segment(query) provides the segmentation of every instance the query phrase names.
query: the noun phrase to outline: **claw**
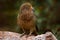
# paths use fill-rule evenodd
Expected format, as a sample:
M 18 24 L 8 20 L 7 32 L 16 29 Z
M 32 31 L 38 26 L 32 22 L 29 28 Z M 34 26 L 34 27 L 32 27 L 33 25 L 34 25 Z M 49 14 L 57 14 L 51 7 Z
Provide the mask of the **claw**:
M 24 32 L 23 35 L 22 33 L 20 37 L 24 36 L 25 34 Z

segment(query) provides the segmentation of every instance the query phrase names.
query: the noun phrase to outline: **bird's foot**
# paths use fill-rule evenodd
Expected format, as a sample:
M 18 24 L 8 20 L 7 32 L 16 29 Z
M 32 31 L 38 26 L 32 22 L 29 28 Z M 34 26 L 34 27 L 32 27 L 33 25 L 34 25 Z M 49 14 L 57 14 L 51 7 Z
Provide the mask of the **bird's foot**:
M 26 35 L 26 38 L 30 36 L 32 35 Z
M 25 35 L 26 34 L 24 33 L 19 36 L 21 37 Z

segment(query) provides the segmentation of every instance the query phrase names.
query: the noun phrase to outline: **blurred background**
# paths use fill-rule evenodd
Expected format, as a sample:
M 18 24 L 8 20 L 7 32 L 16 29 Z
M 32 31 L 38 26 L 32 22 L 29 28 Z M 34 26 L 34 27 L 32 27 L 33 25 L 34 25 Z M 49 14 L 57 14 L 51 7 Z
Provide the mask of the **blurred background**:
M 19 12 L 20 5 L 25 2 L 30 2 L 34 8 L 35 10 L 35 14 L 37 18 L 37 25 L 39 29 L 39 34 L 45 33 L 47 31 L 51 31 L 58 39 L 59 40 L 60 40 L 60 0 L 0 0 L 0 31 L 10 31 L 19 33 L 19 29 L 20 30 L 18 26 L 17 25 L 17 16 Z

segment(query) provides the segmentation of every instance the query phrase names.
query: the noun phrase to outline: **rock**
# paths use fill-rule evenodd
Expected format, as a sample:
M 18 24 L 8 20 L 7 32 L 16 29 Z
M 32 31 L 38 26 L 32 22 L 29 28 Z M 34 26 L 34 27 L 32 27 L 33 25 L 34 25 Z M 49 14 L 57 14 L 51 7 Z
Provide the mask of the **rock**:
M 20 34 L 12 32 L 4 31 L 0 31 L 0 40 L 20 40 Z
M 0 31 L 0 40 L 40 40 L 40 39 L 43 40 L 48 40 L 46 39 L 51 40 L 49 38 L 45 39 L 46 37 L 46 35 L 49 36 L 49 35 L 46 34 L 51 34 L 50 35 L 52 34 L 52 38 L 51 36 L 52 40 L 57 40 L 56 37 L 51 33 L 47 32 L 47 33 L 35 36 L 31 35 L 32 36 L 25 37 L 28 35 L 25 35 L 21 37 L 20 36 L 21 34 L 13 32 L 5 31 Z M 37 38 L 38 39 L 36 39 L 36 38 Z
M 45 40 L 46 38 L 45 34 L 40 34 L 42 35 L 37 35 L 36 38 L 35 36 L 33 40 Z

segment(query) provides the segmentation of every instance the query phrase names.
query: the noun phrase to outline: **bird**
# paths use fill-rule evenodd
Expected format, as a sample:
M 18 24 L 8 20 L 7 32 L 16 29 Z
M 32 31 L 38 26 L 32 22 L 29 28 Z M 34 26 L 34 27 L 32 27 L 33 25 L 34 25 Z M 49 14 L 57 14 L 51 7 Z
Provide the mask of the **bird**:
M 37 35 L 38 34 L 37 29 L 38 29 L 36 25 L 36 17 L 34 13 L 34 9 L 31 4 L 32 3 L 27 2 L 25 3 L 23 3 L 20 7 L 19 12 L 17 18 L 17 22 L 18 26 L 22 29 L 23 33 L 22 33 L 21 37 L 25 34 L 30 35 L 28 36 L 33 35 Z

